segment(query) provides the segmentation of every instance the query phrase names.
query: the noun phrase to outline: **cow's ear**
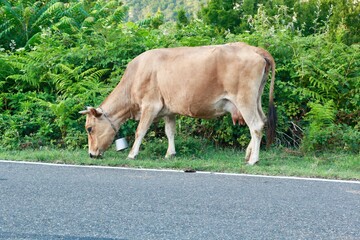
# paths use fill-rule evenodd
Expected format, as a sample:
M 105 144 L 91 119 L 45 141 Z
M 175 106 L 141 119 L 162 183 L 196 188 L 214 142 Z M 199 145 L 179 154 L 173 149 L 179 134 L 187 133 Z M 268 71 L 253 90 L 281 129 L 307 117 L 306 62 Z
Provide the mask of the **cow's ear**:
M 90 112 L 91 114 L 90 109 L 94 108 L 92 107 L 87 106 L 86 110 L 83 110 L 78 113 L 83 115 L 87 114 L 90 114 Z
M 92 107 L 88 107 L 89 113 L 90 114 L 98 118 L 99 117 L 103 114 L 102 113 L 98 111 L 94 108 Z
M 85 110 L 80 111 L 79 113 L 83 115 L 87 114 L 92 115 L 96 117 L 100 117 L 102 114 L 102 113 L 97 111 L 95 108 L 91 107 L 87 107 L 87 109 Z

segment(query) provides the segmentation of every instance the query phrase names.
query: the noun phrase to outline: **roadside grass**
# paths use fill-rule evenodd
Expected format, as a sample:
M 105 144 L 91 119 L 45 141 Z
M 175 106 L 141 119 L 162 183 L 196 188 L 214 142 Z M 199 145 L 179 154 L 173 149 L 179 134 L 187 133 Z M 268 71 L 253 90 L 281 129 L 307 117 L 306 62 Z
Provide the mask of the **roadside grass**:
M 165 169 L 175 169 L 187 171 L 201 171 L 254 174 L 292 176 L 337 179 L 343 179 L 360 180 L 360 154 L 334 153 L 327 152 L 323 153 L 303 154 L 297 151 L 279 147 L 268 150 L 261 150 L 260 155 L 260 161 L 254 166 L 248 166 L 244 161 L 245 152 L 237 149 L 215 147 L 204 140 L 192 139 L 188 139 L 177 141 L 177 156 L 169 159 L 164 158 L 167 145 L 166 141 L 161 139 L 150 142 L 144 142 L 141 150 L 136 160 L 132 160 L 126 159 L 129 149 L 120 152 L 116 152 L 113 147 L 107 151 L 102 159 L 90 159 L 85 149 L 71 150 L 43 148 L 36 150 L 22 150 L 12 151 L 0 149 L 0 159 L 5 160 L 43 162 L 61 164 L 113 166 L 140 168 Z

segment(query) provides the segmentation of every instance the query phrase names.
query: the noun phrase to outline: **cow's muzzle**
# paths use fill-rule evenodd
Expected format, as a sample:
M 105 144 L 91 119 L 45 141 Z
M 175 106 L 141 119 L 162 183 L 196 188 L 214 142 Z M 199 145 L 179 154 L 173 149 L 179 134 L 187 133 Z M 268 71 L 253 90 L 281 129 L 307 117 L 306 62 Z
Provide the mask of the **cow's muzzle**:
M 100 155 L 94 155 L 91 153 L 89 153 L 90 158 L 102 158 L 102 155 L 98 154 Z

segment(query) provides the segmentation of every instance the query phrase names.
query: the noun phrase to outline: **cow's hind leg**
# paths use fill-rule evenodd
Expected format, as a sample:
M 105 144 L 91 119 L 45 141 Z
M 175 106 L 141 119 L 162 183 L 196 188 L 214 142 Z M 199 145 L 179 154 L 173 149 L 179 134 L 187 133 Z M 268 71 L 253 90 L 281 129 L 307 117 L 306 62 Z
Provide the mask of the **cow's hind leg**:
M 246 150 L 245 160 L 247 161 L 249 165 L 254 165 L 259 159 L 260 145 L 262 136 L 262 132 L 264 125 L 263 117 L 259 114 L 257 106 L 255 104 L 251 106 L 244 106 L 240 104 L 239 103 L 238 107 L 243 116 L 244 119 L 250 130 L 251 138 L 250 142 Z M 253 102 L 256 103 L 256 101 Z
M 249 165 L 254 165 L 259 159 L 260 146 L 262 135 L 262 131 L 264 124 L 259 115 L 254 122 L 253 122 L 249 125 L 251 137 L 251 140 L 249 146 L 247 147 L 251 149 L 247 150 L 246 155 L 246 159 Z
M 175 148 L 174 135 L 175 137 L 176 128 L 175 115 L 164 116 L 165 124 L 165 132 L 167 136 L 168 140 L 168 148 L 165 157 L 168 158 L 175 156 L 176 153 Z
M 248 162 L 250 158 L 251 155 L 253 142 L 252 143 L 253 138 L 251 138 L 250 142 L 246 150 L 245 161 Z
M 255 137 L 254 138 L 252 132 L 251 135 L 251 140 L 246 150 L 245 160 L 251 164 L 250 157 L 254 147 L 255 150 L 257 147 L 258 146 L 253 144 L 258 144 L 253 142 L 256 138 L 258 138 L 257 136 Z M 262 107 L 258 105 L 258 114 L 260 119 L 256 119 L 255 122 L 260 122 L 260 127 L 262 122 L 264 126 L 266 119 L 266 117 L 261 108 Z M 260 131 L 258 131 L 259 127 L 255 126 L 254 127 L 254 134 L 256 130 L 258 132 L 259 132 L 260 138 L 259 142 L 261 142 L 262 134 L 262 128 L 263 128 L 262 126 Z M 252 131 L 250 126 L 249 125 L 250 131 L 250 132 Z
M 135 159 L 139 152 L 140 147 L 142 140 L 153 121 L 160 110 L 161 106 L 150 106 L 143 109 L 142 108 L 142 112 L 138 126 L 136 131 L 135 140 L 131 150 L 128 156 L 129 159 Z

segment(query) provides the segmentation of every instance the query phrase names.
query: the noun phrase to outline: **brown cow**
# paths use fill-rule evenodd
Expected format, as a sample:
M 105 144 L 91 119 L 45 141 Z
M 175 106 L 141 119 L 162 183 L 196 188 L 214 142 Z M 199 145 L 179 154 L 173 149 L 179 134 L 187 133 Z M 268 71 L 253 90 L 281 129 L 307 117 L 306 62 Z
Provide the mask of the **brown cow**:
M 261 107 L 261 97 L 270 69 L 272 70 L 269 99 L 268 146 L 273 141 L 275 130 L 275 110 L 273 102 L 273 95 L 275 72 L 275 63 L 273 57 L 265 50 L 242 43 L 233 43 L 222 45 L 195 47 L 183 47 L 167 49 L 155 49 L 143 53 L 130 62 L 119 84 L 97 109 L 91 107 L 79 113 L 87 115 L 85 127 L 88 133 L 89 153 L 91 157 L 98 157 L 110 146 L 120 126 L 128 119 L 140 120 L 137 129 L 134 144 L 127 158 L 134 159 L 138 154 L 141 142 L 152 122 L 156 119 L 161 118 L 165 119 L 165 131 L 168 138 L 168 146 L 166 157 L 175 155 L 174 137 L 175 133 L 175 116 L 178 114 L 198 118 L 214 118 L 228 113 L 232 115 L 233 123 L 246 123 L 250 129 L 251 139 L 246 151 L 246 159 L 251 166 L 258 161 L 260 144 L 263 129 L 266 119 Z

